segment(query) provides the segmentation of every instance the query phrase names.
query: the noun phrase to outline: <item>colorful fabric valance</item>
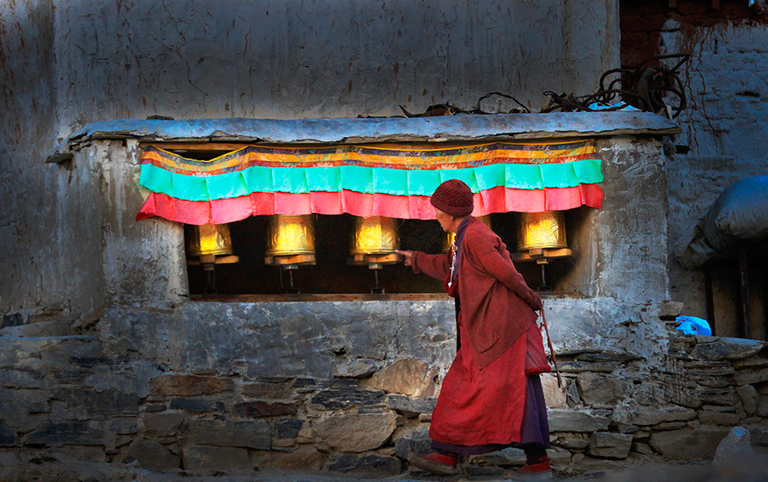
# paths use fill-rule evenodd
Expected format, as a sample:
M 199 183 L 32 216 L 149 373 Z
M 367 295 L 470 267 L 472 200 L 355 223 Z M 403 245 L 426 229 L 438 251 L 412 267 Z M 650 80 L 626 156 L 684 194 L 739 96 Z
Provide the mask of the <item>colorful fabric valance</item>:
M 448 179 L 458 178 L 467 183 L 475 194 L 475 215 L 512 211 L 527 212 L 570 209 L 583 205 L 599 208 L 602 203 L 601 162 L 596 154 L 593 140 L 553 144 L 494 143 L 468 146 L 382 145 L 318 147 L 281 147 L 247 146 L 208 161 L 188 159 L 153 146 L 146 146 L 142 154 L 140 184 L 152 192 L 136 219 L 158 216 L 189 224 L 217 224 L 237 221 L 252 215 L 290 214 L 351 214 L 364 217 L 377 216 L 411 219 L 434 219 L 434 211 L 429 202 L 429 197 L 440 183 Z

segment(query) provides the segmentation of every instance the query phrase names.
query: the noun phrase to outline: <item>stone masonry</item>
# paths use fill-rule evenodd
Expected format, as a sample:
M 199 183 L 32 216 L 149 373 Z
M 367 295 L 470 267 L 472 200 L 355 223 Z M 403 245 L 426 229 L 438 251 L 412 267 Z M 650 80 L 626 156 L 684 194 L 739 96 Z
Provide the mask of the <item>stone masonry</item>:
M 60 336 L 56 326 L 67 322 L 51 320 L 19 325 L 19 319 L 5 316 L 0 334 L 0 464 L 7 466 L 40 460 L 135 463 L 156 471 L 183 471 L 190 474 L 249 467 L 291 469 L 307 472 L 372 476 L 396 475 L 407 469 L 407 453 L 429 451 L 428 428 L 445 367 L 410 358 L 376 362 L 363 356 L 354 364 L 336 346 L 334 375 L 323 377 L 250 375 L 234 363 L 229 370 L 213 369 L 171 370 L 168 365 L 139 359 L 127 340 L 113 339 L 108 333 Z M 754 447 L 768 446 L 768 343 L 747 340 L 684 335 L 672 330 L 663 363 L 649 364 L 641 355 L 601 350 L 574 350 L 560 354 L 559 361 L 565 386 L 559 390 L 554 375 L 544 375 L 552 444 L 550 455 L 558 472 L 569 475 L 628 466 L 654 460 L 692 460 L 712 458 L 721 439 L 737 424 L 750 430 Z M 472 458 L 466 470 L 471 474 L 499 474 L 524 462 L 522 451 L 510 449 Z
M 139 139 L 78 139 L 71 161 L 65 205 L 72 206 L 73 228 L 64 231 L 80 258 L 71 289 L 88 305 L 15 309 L 4 314 L 0 335 L 0 384 L 3 400 L 0 461 L 3 467 L 38 460 L 132 463 L 151 469 L 195 473 L 240 468 L 290 468 L 314 473 L 388 475 L 404 472 L 408 452 L 429 450 L 428 430 L 432 409 L 455 350 L 455 313 L 453 301 L 442 295 L 420 299 L 227 302 L 190 302 L 182 225 L 157 219 L 135 221 L 143 199 L 136 186 Z M 547 377 L 554 445 L 551 454 L 559 471 L 578 473 L 669 455 L 651 444 L 652 425 L 673 431 L 689 421 L 674 418 L 649 422 L 613 419 L 640 406 L 674 411 L 687 405 L 660 394 L 680 370 L 669 355 L 670 338 L 664 322 L 654 314 L 669 295 L 667 281 L 665 155 L 661 138 L 646 135 L 658 122 L 654 115 L 631 114 L 627 119 L 608 114 L 561 115 L 557 129 L 577 130 L 581 121 L 604 122 L 605 135 L 595 142 L 604 164 L 603 209 L 585 212 L 581 234 L 572 232 L 574 255 L 567 281 L 579 291 L 546 295 L 546 309 L 555 346 L 561 352 L 567 392 L 558 392 Z M 518 450 L 475 458 L 467 470 L 492 475 L 522 462 Z M 620 120 L 635 119 L 626 129 L 638 134 L 609 135 Z M 93 212 L 82 216 L 73 206 L 94 206 Z M 690 393 L 681 389 L 679 399 L 688 400 Z M 546 126 L 532 138 L 549 135 Z M 467 119 L 456 127 L 465 132 Z

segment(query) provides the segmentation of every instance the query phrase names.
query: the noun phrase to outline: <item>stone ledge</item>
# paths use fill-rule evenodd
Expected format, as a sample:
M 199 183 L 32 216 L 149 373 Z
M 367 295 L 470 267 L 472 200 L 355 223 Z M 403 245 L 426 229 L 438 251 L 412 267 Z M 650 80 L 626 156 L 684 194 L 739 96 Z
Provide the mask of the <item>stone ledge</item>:
M 647 112 L 572 112 L 568 113 L 531 114 L 466 115 L 408 118 L 342 118 L 285 120 L 240 118 L 176 120 L 135 120 L 129 119 L 93 122 L 66 138 L 48 158 L 46 162 L 61 162 L 72 157 L 72 147 L 96 139 L 115 139 L 134 138 L 142 142 L 218 142 L 261 142 L 274 144 L 368 142 L 429 142 L 472 141 L 496 139 L 533 139 L 633 135 L 668 135 L 681 133 L 680 127 L 664 117 Z

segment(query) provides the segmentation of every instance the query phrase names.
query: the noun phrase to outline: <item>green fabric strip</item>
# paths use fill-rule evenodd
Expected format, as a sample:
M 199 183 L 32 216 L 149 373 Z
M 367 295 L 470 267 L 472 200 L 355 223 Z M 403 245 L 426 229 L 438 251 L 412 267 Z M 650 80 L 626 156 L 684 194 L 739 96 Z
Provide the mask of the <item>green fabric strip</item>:
M 341 191 L 342 180 L 340 169 L 336 167 L 317 167 L 305 170 L 308 184 L 313 191 L 336 192 Z
M 572 163 L 575 174 L 581 183 L 590 183 L 594 184 L 602 182 L 604 180 L 601 169 L 601 159 L 588 159 Z
M 274 188 L 272 180 L 272 169 L 267 167 L 254 167 L 241 171 L 251 192 L 273 192 Z
M 424 171 L 411 171 L 408 173 L 409 181 L 409 195 L 431 195 L 434 191 L 434 186 L 436 186 L 443 182 L 442 172 L 449 172 L 456 173 L 456 170 L 448 171 L 426 170 Z
M 217 196 L 214 199 L 239 197 L 247 195 L 251 192 L 245 178 L 238 172 L 233 172 L 209 177 L 207 184 L 208 192 Z
M 272 174 L 273 192 L 306 193 L 310 191 L 305 172 L 307 169 L 283 168 L 272 168 Z
M 139 184 L 155 192 L 169 193 L 173 192 L 173 186 L 171 180 L 171 173 L 165 170 L 153 166 L 141 165 Z
M 600 159 L 588 159 L 566 163 L 544 164 L 494 164 L 472 168 L 441 170 L 406 170 L 352 166 L 297 168 L 275 168 L 255 166 L 240 171 L 209 176 L 191 176 L 168 172 L 151 164 L 142 164 L 141 169 L 140 184 L 155 192 L 163 193 L 175 198 L 196 201 L 233 198 L 256 192 L 306 193 L 312 191 L 337 192 L 343 189 L 365 193 L 381 193 L 395 195 L 413 195 L 430 196 L 438 185 L 448 179 L 460 179 L 469 185 L 473 193 L 501 186 L 514 189 L 536 189 L 574 187 L 580 184 L 592 184 L 602 182 L 601 163 Z
M 423 190 L 424 195 L 431 196 L 437 186 L 443 182 L 452 179 L 457 179 L 466 183 L 473 192 L 479 192 L 481 189 L 479 185 L 475 169 L 456 169 L 452 170 L 444 170 L 438 171 L 440 174 L 440 180 L 432 185 L 426 186 Z
M 358 192 L 373 192 L 373 174 L 371 168 L 354 166 L 342 166 L 344 167 L 339 167 L 341 180 L 341 188 Z

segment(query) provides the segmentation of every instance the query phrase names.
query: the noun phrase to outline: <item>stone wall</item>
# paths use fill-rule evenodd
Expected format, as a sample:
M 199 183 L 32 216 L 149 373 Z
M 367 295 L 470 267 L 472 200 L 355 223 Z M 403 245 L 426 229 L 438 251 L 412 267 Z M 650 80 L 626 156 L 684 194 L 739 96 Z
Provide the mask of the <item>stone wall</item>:
M 672 142 L 691 150 L 674 155 L 666 165 L 669 190 L 670 217 L 669 222 L 669 275 L 672 298 L 685 302 L 686 314 L 707 318 L 703 270 L 685 269 L 673 256 L 677 245 L 690 239 L 696 221 L 723 190 L 746 177 L 768 174 L 768 148 L 764 142 L 768 129 L 768 10 L 748 6 L 748 2 L 733 0 L 718 2 L 717 9 L 697 0 L 676 1 L 674 8 L 663 2 L 621 2 L 622 64 L 631 68 L 655 54 L 688 53 L 692 58 L 682 67 L 682 78 L 689 104 L 677 119 L 684 132 Z M 739 336 L 736 322 L 738 310 L 734 302 L 738 295 L 736 265 L 716 267 L 714 289 L 715 314 L 720 335 Z M 766 339 L 761 294 L 753 299 L 753 333 L 756 339 Z M 764 290 L 761 283 L 753 279 L 752 288 L 757 294 Z
M 116 462 L 136 460 L 153 469 L 217 470 L 239 466 L 290 467 L 314 471 L 395 473 L 402 470 L 407 449 L 425 449 L 429 414 L 454 350 L 454 308 L 450 300 L 418 301 L 223 303 L 190 302 L 187 293 L 182 226 L 160 219 L 134 220 L 144 198 L 136 183 L 139 147 L 136 139 L 82 142 L 66 166 L 66 181 L 58 187 L 66 223 L 77 228 L 65 234 L 77 262 L 72 269 L 73 279 L 88 278 L 88 282 L 73 287 L 81 307 L 67 312 L 26 309 L 5 314 L 0 331 L 3 359 L 0 375 L 9 409 L 3 419 L 4 460 L 16 461 L 40 456 Z M 665 155 L 659 139 L 635 136 L 602 138 L 596 142 L 604 165 L 604 205 L 587 217 L 574 247 L 575 282 L 581 292 L 546 297 L 547 313 L 555 346 L 573 357 L 564 361 L 574 406 L 562 405 L 550 392 L 553 426 L 560 438 L 559 420 L 589 420 L 593 431 L 610 429 L 608 408 L 578 404 L 578 379 L 568 377 L 582 369 L 599 374 L 610 370 L 653 381 L 653 366 L 663 366 L 670 346 L 665 324 L 654 315 L 669 291 L 664 279 L 666 210 L 664 176 Z M 570 442 L 553 450 L 553 458 L 571 461 Z M 471 470 L 492 471 L 499 469 L 482 467 L 487 458 Z M 604 352 L 613 357 L 594 364 Z
M 573 351 L 560 354 L 560 364 L 568 387 L 563 395 L 550 375 L 547 380 L 551 438 L 556 451 L 568 450 L 570 454 L 563 454 L 562 470 L 575 473 L 605 467 L 627 466 L 654 459 L 690 461 L 713 457 L 719 443 L 734 426 L 740 425 L 750 430 L 757 451 L 768 451 L 768 367 L 766 343 L 743 339 L 693 336 L 671 330 L 668 351 L 659 362 L 650 363 L 645 359 L 624 351 L 605 352 Z M 670 331 L 675 323 L 669 322 Z
M 231 309 L 269 311 L 261 327 L 240 327 L 258 334 L 258 341 L 234 343 L 228 359 L 211 359 L 219 340 L 185 334 L 188 345 L 168 350 L 166 337 L 190 321 L 176 313 L 109 311 L 100 323 L 106 328 L 89 335 L 64 335 L 69 322 L 5 316 L 0 341 L 0 468 L 9 468 L 37 460 L 137 463 L 149 469 L 197 474 L 256 467 L 369 476 L 395 475 L 409 469 L 405 459 L 409 451 L 429 451 L 427 433 L 441 379 L 453 355 L 453 319 L 438 314 L 450 312 L 447 301 L 416 306 L 408 323 L 384 325 L 376 305 L 369 305 L 370 320 L 328 319 L 321 308 L 315 326 L 305 326 L 302 334 L 288 332 L 297 307 L 279 303 Z M 566 390 L 558 390 L 555 375 L 542 376 L 549 410 L 552 461 L 560 474 L 576 474 L 628 467 L 650 461 L 711 459 L 719 442 L 735 424 L 750 429 L 754 446 L 768 449 L 768 344 L 738 339 L 682 335 L 652 312 L 647 319 L 668 326 L 666 351 L 653 360 L 623 349 L 562 351 L 558 357 Z M 511 449 L 472 458 L 466 470 L 471 474 L 500 474 L 525 462 L 521 451 Z M 297 367 L 279 355 L 294 344 L 308 355 L 307 366 Z M 238 340 L 237 330 L 213 322 L 208 335 Z M 435 350 L 426 354 L 417 348 L 428 339 Z M 124 335 L 131 328 L 147 331 L 145 337 Z M 274 339 L 272 348 L 260 340 Z M 431 321 L 437 315 L 441 321 L 436 327 Z M 152 362 L 147 356 L 156 347 Z M 387 356 L 397 350 L 401 357 Z
M 681 125 L 684 131 L 675 142 L 689 146 L 691 150 L 687 155 L 679 155 L 668 165 L 668 178 L 670 189 L 670 241 L 672 249 L 679 243 L 689 239 L 696 220 L 725 189 L 741 179 L 758 175 L 768 175 L 768 148 L 764 142 L 768 129 L 768 19 L 761 27 L 747 21 L 712 27 L 686 27 L 670 20 L 663 34 L 667 52 L 684 51 L 693 54 L 687 73 L 692 107 L 681 115 Z M 701 270 L 686 270 L 675 259 L 670 264 L 670 279 L 675 288 L 672 296 L 686 303 L 690 314 L 706 318 L 703 275 Z M 732 303 L 738 292 L 736 278 L 729 271 L 715 272 L 715 312 L 720 335 L 739 336 L 736 320 L 737 311 Z M 762 309 L 753 314 L 753 332 L 756 339 L 766 339 Z M 759 284 L 753 284 L 753 290 L 762 291 Z M 722 278 L 730 278 L 729 282 L 721 282 Z
M 80 143 L 72 159 L 63 163 L 55 187 L 62 229 L 56 232 L 59 242 L 68 247 L 68 303 L 57 310 L 40 307 L 9 311 L 27 317 L 69 317 L 77 329 L 87 329 L 113 307 L 168 310 L 186 303 L 189 299 L 182 225 L 157 218 L 135 221 L 146 194 L 138 186 L 140 146 L 136 139 L 104 139 Z M 557 348 L 602 347 L 613 340 L 631 339 L 639 350 L 656 350 L 659 327 L 651 324 L 630 334 L 626 320 L 637 320 L 648 305 L 656 306 L 668 298 L 666 238 L 667 211 L 665 177 L 667 159 L 660 139 L 628 135 L 598 139 L 596 145 L 602 159 L 604 203 L 600 210 L 590 208 L 579 233 L 570 233 L 575 256 L 569 261 L 568 284 L 577 288 L 553 301 L 554 316 L 560 321 L 552 326 Z M 135 342 L 137 334 L 129 331 L 125 336 Z M 192 319 L 191 326 L 197 326 L 202 321 Z M 340 308 L 336 317 L 347 312 Z M 602 114 L 594 114 L 598 123 Z

